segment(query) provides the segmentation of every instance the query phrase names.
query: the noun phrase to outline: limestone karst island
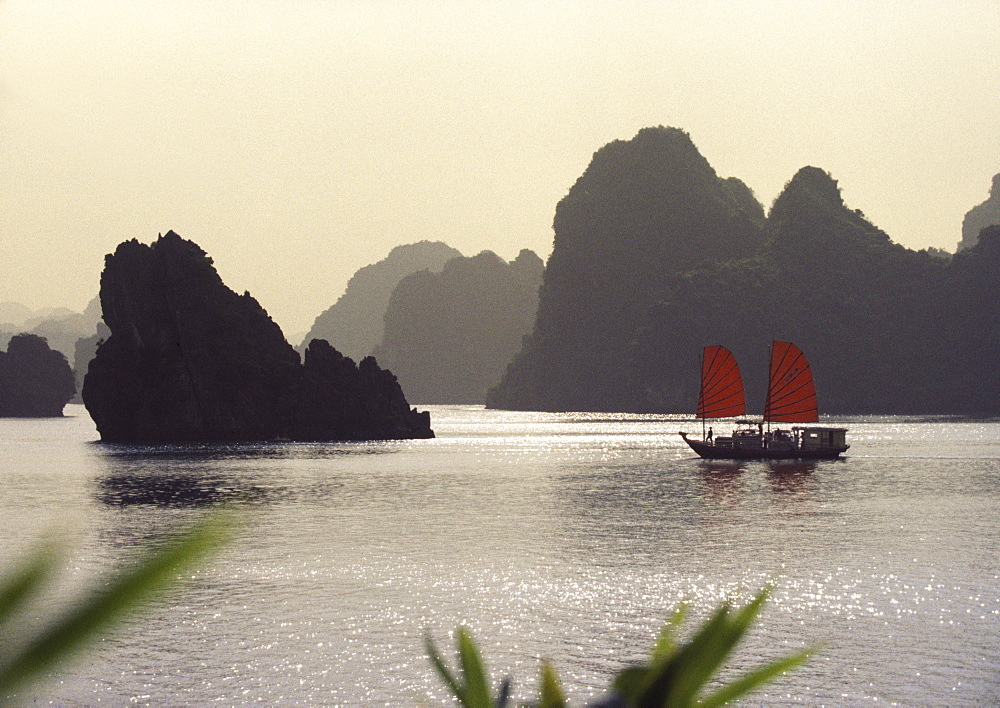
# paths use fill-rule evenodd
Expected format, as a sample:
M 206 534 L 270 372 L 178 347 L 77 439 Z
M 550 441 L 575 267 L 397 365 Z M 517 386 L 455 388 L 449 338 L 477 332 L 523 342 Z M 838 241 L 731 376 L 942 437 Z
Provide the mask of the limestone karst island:
M 149 245 L 128 240 L 106 258 L 100 293 L 104 319 L 112 334 L 99 347 L 83 383 L 83 400 L 104 441 L 140 443 L 289 440 L 371 440 L 433 437 L 429 414 L 411 409 L 394 376 L 367 357 L 358 366 L 323 340 L 313 340 L 306 349 L 304 363 L 259 303 L 247 293 L 238 295 L 224 285 L 210 259 L 198 246 L 170 231 Z

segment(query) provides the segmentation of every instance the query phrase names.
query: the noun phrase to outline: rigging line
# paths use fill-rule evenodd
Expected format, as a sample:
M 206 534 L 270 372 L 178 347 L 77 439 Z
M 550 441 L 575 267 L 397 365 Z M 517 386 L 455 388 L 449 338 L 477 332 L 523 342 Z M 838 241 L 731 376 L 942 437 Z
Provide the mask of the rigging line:
M 719 375 L 713 375 L 719 372 L 714 372 L 710 379 L 706 381 L 703 389 L 707 395 L 714 395 L 721 390 L 723 392 L 734 386 L 738 386 L 741 382 L 741 377 L 736 366 L 731 366 L 720 373 Z
M 703 378 L 702 395 L 705 399 L 717 395 L 720 389 L 724 394 L 724 391 L 736 382 L 726 380 L 736 367 L 732 366 L 727 369 L 723 370 L 722 367 L 728 360 L 723 357 L 723 361 L 716 367 L 715 359 L 718 357 L 714 355 L 711 363 L 710 361 L 708 374 Z
M 818 411 L 814 406 L 813 408 L 792 410 L 793 411 L 783 411 L 777 415 L 779 415 L 783 417 L 796 415 L 795 416 L 808 413 L 817 413 L 818 415 Z
M 805 381 L 796 388 L 790 391 L 784 392 L 776 396 L 772 396 L 773 402 L 780 406 L 781 405 L 791 405 L 788 403 L 783 403 L 786 399 L 794 397 L 796 393 L 800 392 L 803 388 L 807 388 L 813 382 L 809 381 Z M 816 395 L 815 390 L 811 392 L 807 391 L 805 395 L 794 399 L 792 404 Z
M 781 355 L 781 359 L 775 364 L 772 360 L 771 376 L 773 380 L 778 373 L 783 373 L 795 363 L 794 359 L 790 362 L 787 361 L 792 344 L 785 347 L 785 348 Z M 801 349 L 799 353 L 801 356 Z
M 718 401 L 707 402 L 702 407 L 703 410 L 708 411 L 716 411 L 741 407 L 745 405 L 745 401 L 740 397 L 731 397 Z
M 733 373 L 736 367 L 731 367 L 727 369 L 709 372 L 706 378 L 706 386 L 709 387 L 718 385 L 725 382 L 729 375 Z
M 723 348 L 719 345 L 714 345 L 712 355 L 712 359 L 709 363 L 708 369 L 710 373 L 715 365 L 717 359 Z M 704 349 L 703 351 L 703 358 L 704 356 Z M 704 367 L 704 360 L 703 365 Z
M 726 406 L 707 407 L 703 409 L 704 414 L 713 413 L 740 407 L 737 405 L 724 405 Z
M 728 371 L 726 376 L 718 381 L 712 382 L 710 386 L 706 386 L 706 392 L 714 393 L 720 390 L 723 391 L 738 385 L 742 378 L 735 374 L 735 370 L 732 369 Z
M 788 355 L 788 352 L 791 346 L 785 346 L 784 350 L 781 355 L 781 357 L 776 366 L 773 360 L 773 348 L 772 351 L 771 373 L 772 379 L 775 372 L 779 370 L 783 367 L 785 360 Z M 787 345 L 790 343 L 782 343 Z
M 706 378 L 705 385 L 705 390 L 712 390 L 720 385 L 724 385 L 726 376 L 730 371 L 726 371 L 719 375 L 718 371 L 710 372 Z
M 706 388 L 705 392 L 705 398 L 707 399 L 722 395 L 727 395 L 727 391 L 732 388 L 733 382 L 724 386 L 715 387 L 710 390 Z
M 796 377 L 800 379 L 798 385 L 793 388 L 786 387 L 781 389 L 776 389 L 769 392 L 771 400 L 780 401 L 797 396 L 807 397 L 811 395 L 815 395 L 815 384 L 811 377 Z
M 774 356 L 774 346 L 777 342 L 773 341 L 771 349 L 771 363 L 769 375 L 768 395 L 765 402 L 765 414 L 771 409 L 771 399 L 774 388 L 776 373 L 780 371 L 788 354 L 789 348 L 788 343 L 782 343 L 786 345 L 782 351 L 780 360 L 775 365 Z
M 740 397 L 743 392 L 740 388 L 736 388 L 730 387 L 729 389 L 725 390 L 706 398 L 706 403 L 715 403 Z
M 805 365 L 801 370 L 793 371 L 793 367 L 797 364 L 799 360 L 805 358 L 801 351 L 790 364 L 777 372 L 777 375 L 772 378 L 773 391 L 779 391 L 804 373 L 810 372 L 808 362 L 805 362 Z M 792 371 L 791 379 L 788 379 L 788 372 Z

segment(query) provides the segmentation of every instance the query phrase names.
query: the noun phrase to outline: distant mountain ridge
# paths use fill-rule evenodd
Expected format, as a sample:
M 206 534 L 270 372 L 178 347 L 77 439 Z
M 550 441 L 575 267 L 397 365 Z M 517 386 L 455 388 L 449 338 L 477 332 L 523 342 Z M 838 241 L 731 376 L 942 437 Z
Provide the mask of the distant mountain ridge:
M 29 333 L 44 337 L 50 347 L 62 353 L 69 359 L 73 359 L 77 338 L 91 336 L 96 330 L 97 324 L 101 318 L 101 314 L 99 298 L 95 296 L 82 313 L 75 312 L 67 308 L 44 308 L 35 312 L 17 302 L 0 303 L 0 346 L 6 346 L 8 340 L 16 333 Z
M 763 241 L 762 210 L 747 187 L 737 180 L 721 180 L 683 130 L 662 128 L 643 128 L 631 141 L 615 141 L 598 150 L 586 170 L 556 207 L 554 247 L 544 274 L 535 326 L 524 347 L 486 403 L 491 407 L 545 410 L 627 410 L 643 406 L 628 364 L 645 309 L 671 289 L 682 273 L 701 264 L 746 257 L 757 250 Z
M 510 264 L 489 250 L 472 257 L 458 257 L 449 261 L 439 273 L 420 271 L 404 278 L 393 291 L 385 315 L 385 336 L 373 354 L 381 364 L 393 371 L 408 399 L 418 403 L 483 404 L 489 389 L 496 385 L 533 324 L 544 263 L 534 252 L 524 249 Z
M 302 353 L 312 339 L 325 339 L 345 355 L 359 361 L 370 354 L 382 340 L 384 330 L 383 319 L 391 294 L 400 281 L 407 276 L 423 270 L 439 273 L 448 261 L 463 254 L 442 242 L 422 241 L 395 247 L 383 260 L 359 269 L 349 281 L 344 293 L 333 305 L 318 316 L 298 349 Z
M 743 364 L 750 406 L 763 399 L 767 347 L 772 339 L 793 340 L 809 355 L 819 390 L 821 413 L 923 413 L 1000 415 L 1000 310 L 995 304 L 1000 288 L 1000 226 L 982 230 L 979 243 L 949 259 L 897 245 L 860 213 L 845 206 L 836 181 L 821 168 L 804 167 L 790 180 L 766 216 L 746 198 L 750 191 L 718 177 L 682 130 L 661 127 L 641 130 L 631 141 L 616 141 L 601 149 L 556 210 L 554 248 L 545 271 L 534 329 L 498 386 L 487 396 L 488 407 L 556 411 L 589 410 L 651 412 L 692 412 L 696 404 L 699 353 L 706 344 L 726 344 Z

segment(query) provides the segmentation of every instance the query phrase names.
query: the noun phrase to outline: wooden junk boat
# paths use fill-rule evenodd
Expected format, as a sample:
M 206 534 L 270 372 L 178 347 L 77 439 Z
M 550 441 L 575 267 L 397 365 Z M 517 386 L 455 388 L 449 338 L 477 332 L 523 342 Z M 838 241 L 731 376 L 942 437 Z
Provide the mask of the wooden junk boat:
M 845 428 L 812 426 L 771 429 L 771 423 L 818 423 L 818 411 L 815 387 L 811 370 L 803 352 L 793 343 L 774 341 L 772 345 L 768 391 L 762 421 L 736 420 L 732 435 L 714 437 L 710 428 L 701 441 L 690 439 L 684 431 L 679 433 L 686 443 L 700 456 L 707 459 L 834 459 L 848 449 Z M 702 378 L 696 417 L 703 420 L 713 418 L 741 417 L 746 414 L 743 382 L 737 361 L 727 348 L 716 345 L 704 347 L 702 359 Z

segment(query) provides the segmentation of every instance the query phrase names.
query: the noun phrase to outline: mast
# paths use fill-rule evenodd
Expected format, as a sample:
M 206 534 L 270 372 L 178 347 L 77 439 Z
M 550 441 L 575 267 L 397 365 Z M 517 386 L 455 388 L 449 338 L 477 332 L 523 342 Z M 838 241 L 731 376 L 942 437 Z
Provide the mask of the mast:
M 730 351 L 721 345 L 705 346 L 702 353 L 702 376 L 696 417 L 702 419 L 704 440 L 705 419 L 710 418 L 737 417 L 745 414 L 745 401 L 743 380 L 737 361 Z
M 705 362 L 707 347 L 704 347 L 701 354 L 701 364 L 702 376 L 699 397 L 698 410 L 701 411 L 704 395 L 704 390 L 705 382 L 704 378 Z M 702 440 L 706 442 L 706 420 L 704 416 L 701 416 L 702 422 Z
M 771 422 L 768 413 L 770 402 L 770 396 L 771 386 L 770 382 L 771 378 L 771 370 L 774 365 L 773 353 L 774 347 L 774 339 L 769 346 L 769 383 L 767 396 L 765 400 L 765 409 L 762 418 L 762 422 L 767 422 L 767 431 L 769 435 L 771 431 Z

